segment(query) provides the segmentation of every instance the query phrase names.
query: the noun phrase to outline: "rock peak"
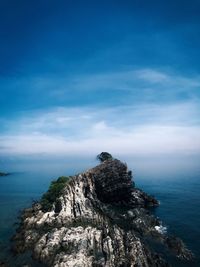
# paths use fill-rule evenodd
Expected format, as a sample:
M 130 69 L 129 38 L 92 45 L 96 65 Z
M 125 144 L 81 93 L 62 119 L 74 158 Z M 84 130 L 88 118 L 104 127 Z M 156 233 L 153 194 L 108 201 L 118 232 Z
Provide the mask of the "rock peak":
M 181 240 L 176 238 L 172 240 L 170 237 L 158 230 L 162 227 L 161 222 L 149 212 L 148 206 L 157 206 L 158 202 L 154 197 L 150 196 L 134 186 L 132 179 L 132 173 L 128 169 L 127 165 L 116 159 L 110 158 L 104 160 L 97 166 L 87 171 L 67 179 L 61 177 L 51 185 L 51 189 L 46 196 L 51 197 L 55 185 L 57 190 L 64 181 L 63 189 L 53 198 L 53 202 L 48 211 L 44 211 L 40 202 L 36 203 L 30 209 L 26 209 L 22 215 L 21 224 L 14 238 L 14 250 L 18 253 L 22 253 L 27 250 L 32 250 L 34 258 L 44 263 L 48 266 L 61 267 L 68 267 L 72 266 L 81 267 L 124 267 L 132 266 L 151 267 L 158 266 L 162 267 L 169 266 L 157 253 L 153 252 L 144 240 L 152 238 L 156 239 L 160 242 L 171 246 L 178 256 L 184 258 L 190 258 L 191 254 L 185 247 Z M 173 248 L 178 247 L 178 250 Z
M 131 193 L 133 188 L 132 176 L 132 172 L 128 171 L 127 165 L 116 159 L 112 159 L 114 160 L 107 160 L 103 162 L 99 165 L 89 171 L 89 173 L 93 176 L 95 184 L 96 191 L 98 199 L 106 203 L 119 203 L 128 202 L 131 197 Z

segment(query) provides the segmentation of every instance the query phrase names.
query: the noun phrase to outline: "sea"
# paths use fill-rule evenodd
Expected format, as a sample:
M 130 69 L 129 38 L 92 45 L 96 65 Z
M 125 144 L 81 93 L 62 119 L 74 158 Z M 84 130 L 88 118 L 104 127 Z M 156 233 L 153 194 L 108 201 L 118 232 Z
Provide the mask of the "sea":
M 196 258 L 191 262 L 179 261 L 168 252 L 164 255 L 173 267 L 200 267 L 200 165 L 197 157 L 180 158 L 166 157 L 149 158 L 120 156 L 133 172 L 133 178 L 137 187 L 154 196 L 159 200 L 160 206 L 151 211 L 162 221 L 162 224 L 170 235 L 174 235 L 180 237 L 194 254 Z M 16 230 L 21 212 L 24 208 L 29 207 L 33 201 L 40 199 L 41 195 L 47 190 L 51 181 L 63 175 L 73 175 L 86 170 L 98 164 L 95 158 L 91 157 L 75 157 L 65 158 L 54 157 L 47 159 L 43 157 L 31 158 L 15 158 L 17 157 L 0 158 L 0 171 L 10 172 L 10 175 L 0 177 L 0 261 L 8 262 L 11 267 L 20 267 L 27 263 L 34 267 L 39 267 L 43 265 L 33 261 L 29 252 L 20 257 L 15 256 L 10 249 L 10 240 Z

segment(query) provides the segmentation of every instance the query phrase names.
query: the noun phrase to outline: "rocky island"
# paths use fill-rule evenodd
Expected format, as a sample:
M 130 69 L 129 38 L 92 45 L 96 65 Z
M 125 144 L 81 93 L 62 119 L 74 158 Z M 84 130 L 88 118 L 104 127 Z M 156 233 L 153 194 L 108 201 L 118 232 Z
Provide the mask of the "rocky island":
M 180 239 L 172 236 L 168 236 L 162 229 L 162 223 L 151 212 L 150 207 L 158 206 L 158 200 L 135 187 L 132 177 L 132 172 L 128 170 L 127 165 L 103 152 L 98 157 L 101 162 L 99 165 L 83 173 L 70 177 L 61 177 L 56 181 L 52 182 L 51 186 L 38 203 L 34 203 L 32 207 L 23 211 L 21 218 L 21 222 L 13 241 L 13 250 L 17 253 L 23 253 L 28 250 L 32 251 L 33 258 L 46 266 L 59 267 L 154 267 L 163 267 L 170 266 L 161 254 L 151 247 L 152 240 L 161 244 L 173 253 L 179 258 L 189 260 L 192 258 L 192 253 L 188 250 Z
M 10 173 L 0 172 L 0 176 L 8 176 L 9 174 Z

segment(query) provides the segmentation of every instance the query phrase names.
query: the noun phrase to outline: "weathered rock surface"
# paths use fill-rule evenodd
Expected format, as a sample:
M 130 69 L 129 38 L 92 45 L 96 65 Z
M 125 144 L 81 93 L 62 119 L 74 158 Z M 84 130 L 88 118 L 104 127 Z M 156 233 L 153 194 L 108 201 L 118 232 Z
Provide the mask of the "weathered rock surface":
M 33 250 L 33 257 L 49 266 L 60 267 L 69 267 L 73 266 L 80 267 L 158 267 L 170 266 L 156 252 L 152 252 L 145 241 L 146 237 L 154 238 L 167 245 L 181 258 L 190 258 L 191 254 L 180 241 L 178 241 L 179 249 L 175 249 L 177 240 L 169 237 L 158 230 L 161 226 L 160 221 L 150 213 L 147 206 L 157 206 L 158 202 L 155 198 L 134 187 L 132 180 L 132 176 L 126 165 L 120 161 L 111 159 L 105 161 L 96 167 L 73 177 L 66 185 L 63 190 L 62 194 L 53 206 L 51 210 L 43 213 L 40 203 L 34 204 L 31 209 L 26 209 L 22 215 L 21 224 L 14 238 L 14 244 L 13 248 L 16 253 L 21 253 L 28 249 Z

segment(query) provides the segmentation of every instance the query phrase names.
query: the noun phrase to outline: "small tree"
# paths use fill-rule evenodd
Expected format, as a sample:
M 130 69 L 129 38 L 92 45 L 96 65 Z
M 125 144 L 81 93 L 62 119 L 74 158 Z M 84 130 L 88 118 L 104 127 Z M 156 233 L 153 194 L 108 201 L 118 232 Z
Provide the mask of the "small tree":
M 101 153 L 97 155 L 97 159 L 101 162 L 103 162 L 107 160 L 112 160 L 113 158 L 111 154 L 107 152 L 101 152 Z

